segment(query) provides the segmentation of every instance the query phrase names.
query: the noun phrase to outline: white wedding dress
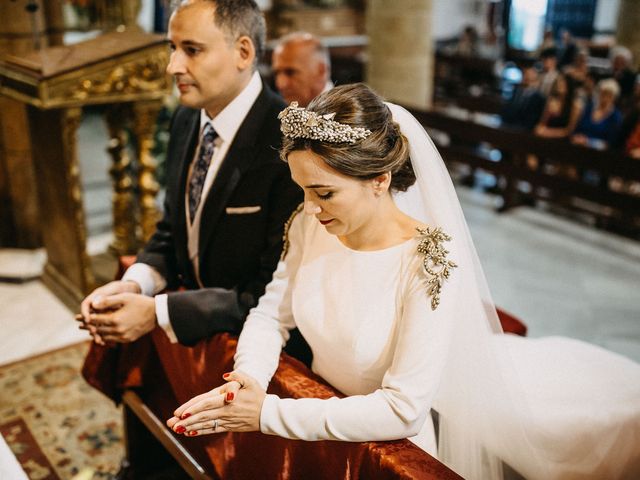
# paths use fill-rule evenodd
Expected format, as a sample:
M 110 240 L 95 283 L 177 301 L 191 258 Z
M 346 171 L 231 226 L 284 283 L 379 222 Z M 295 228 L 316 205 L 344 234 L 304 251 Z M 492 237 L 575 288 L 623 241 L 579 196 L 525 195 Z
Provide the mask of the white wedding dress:
M 470 298 L 459 276 L 460 265 L 443 284 L 439 307 L 432 311 L 426 283 L 428 277 L 422 266 L 423 255 L 416 252 L 421 236 L 379 251 L 354 251 L 345 246 L 313 217 L 300 213 L 292 221 L 288 236 L 289 249 L 257 307 L 249 315 L 238 343 L 235 368 L 253 376 L 265 389 L 277 367 L 280 350 L 289 330 L 297 325 L 313 350 L 312 370 L 348 396 L 341 399 L 286 399 L 267 394 L 261 413 L 261 432 L 293 439 L 363 441 L 407 438 L 434 456 L 438 452 L 430 408 L 452 416 L 456 406 L 438 404 L 439 391 L 451 349 L 465 325 L 456 314 L 460 303 Z M 526 397 L 526 404 L 488 402 L 472 412 L 457 410 L 479 427 L 478 439 L 489 454 L 505 462 L 527 478 L 607 478 L 640 478 L 640 366 L 625 358 L 579 341 L 556 338 L 533 340 L 491 333 L 491 342 L 500 343 L 500 371 L 491 372 L 507 387 L 505 398 L 518 391 L 508 402 Z M 465 400 L 465 385 L 460 385 L 458 398 Z M 449 255 L 451 260 L 458 262 L 454 245 Z

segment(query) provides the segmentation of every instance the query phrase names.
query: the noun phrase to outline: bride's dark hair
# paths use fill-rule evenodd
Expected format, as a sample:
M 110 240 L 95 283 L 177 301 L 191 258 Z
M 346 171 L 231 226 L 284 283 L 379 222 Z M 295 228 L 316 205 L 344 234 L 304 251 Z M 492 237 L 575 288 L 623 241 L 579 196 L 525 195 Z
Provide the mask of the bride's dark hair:
M 392 177 L 390 191 L 404 191 L 415 182 L 415 176 L 409 156 L 409 143 L 400 131 L 399 125 L 393 121 L 391 112 L 382 99 L 366 85 L 359 83 L 337 87 L 316 97 L 306 108 L 321 115 L 335 113 L 333 120 L 354 127 L 362 127 L 373 132 L 367 138 L 354 144 L 342 143 L 332 143 L 301 138 L 293 139 L 285 137 L 281 151 L 281 157 L 284 161 L 292 151 L 309 150 L 322 158 L 326 164 L 342 174 L 363 180 L 371 179 L 390 171 Z

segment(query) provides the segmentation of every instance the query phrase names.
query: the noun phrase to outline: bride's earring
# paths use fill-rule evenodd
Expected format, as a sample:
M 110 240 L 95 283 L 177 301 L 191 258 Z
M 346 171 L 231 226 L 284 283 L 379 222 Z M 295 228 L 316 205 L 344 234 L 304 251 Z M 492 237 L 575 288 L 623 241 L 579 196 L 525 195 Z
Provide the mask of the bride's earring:
M 377 181 L 374 181 L 373 187 L 374 195 L 375 197 L 379 197 L 382 193 L 381 182 Z

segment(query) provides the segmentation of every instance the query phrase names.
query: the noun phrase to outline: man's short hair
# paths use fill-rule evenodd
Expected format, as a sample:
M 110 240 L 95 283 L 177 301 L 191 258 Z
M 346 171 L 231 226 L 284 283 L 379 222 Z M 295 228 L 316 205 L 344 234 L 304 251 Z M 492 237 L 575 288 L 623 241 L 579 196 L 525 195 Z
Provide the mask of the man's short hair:
M 241 36 L 246 36 L 250 38 L 254 46 L 255 52 L 255 58 L 254 63 L 256 66 L 264 54 L 266 39 L 266 25 L 264 17 L 260 9 L 254 0 L 195 0 L 198 1 L 205 1 L 212 4 L 215 10 L 214 21 L 215 25 L 221 29 L 228 38 L 229 42 L 233 42 Z M 194 1 L 182 0 L 178 7 L 191 3 L 195 3 Z
M 609 58 L 612 62 L 616 57 L 621 57 L 625 60 L 625 65 L 630 65 L 633 59 L 632 53 L 627 47 L 620 45 L 616 45 L 610 49 Z
M 540 58 L 542 59 L 551 58 L 556 58 L 557 56 L 557 49 L 554 47 L 550 47 L 543 49 L 540 54 Z
M 294 31 L 283 36 L 277 42 L 278 46 L 284 46 L 290 43 L 301 42 L 306 42 L 312 45 L 314 50 L 314 54 L 323 61 L 323 62 L 327 67 L 327 74 L 329 77 L 331 64 L 329 49 L 314 35 L 310 33 L 302 31 Z

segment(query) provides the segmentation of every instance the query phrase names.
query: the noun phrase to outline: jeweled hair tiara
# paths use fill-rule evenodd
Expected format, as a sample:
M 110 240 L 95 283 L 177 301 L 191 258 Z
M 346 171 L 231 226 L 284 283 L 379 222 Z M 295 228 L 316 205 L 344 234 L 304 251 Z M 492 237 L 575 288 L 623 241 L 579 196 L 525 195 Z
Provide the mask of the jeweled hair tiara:
M 321 141 L 331 143 L 345 143 L 354 144 L 367 137 L 373 132 L 362 127 L 353 127 L 333 120 L 335 113 L 321 115 L 298 106 L 298 102 L 292 102 L 289 106 L 282 111 L 278 116 L 281 121 L 281 131 L 285 137 L 294 139 L 299 138 Z

